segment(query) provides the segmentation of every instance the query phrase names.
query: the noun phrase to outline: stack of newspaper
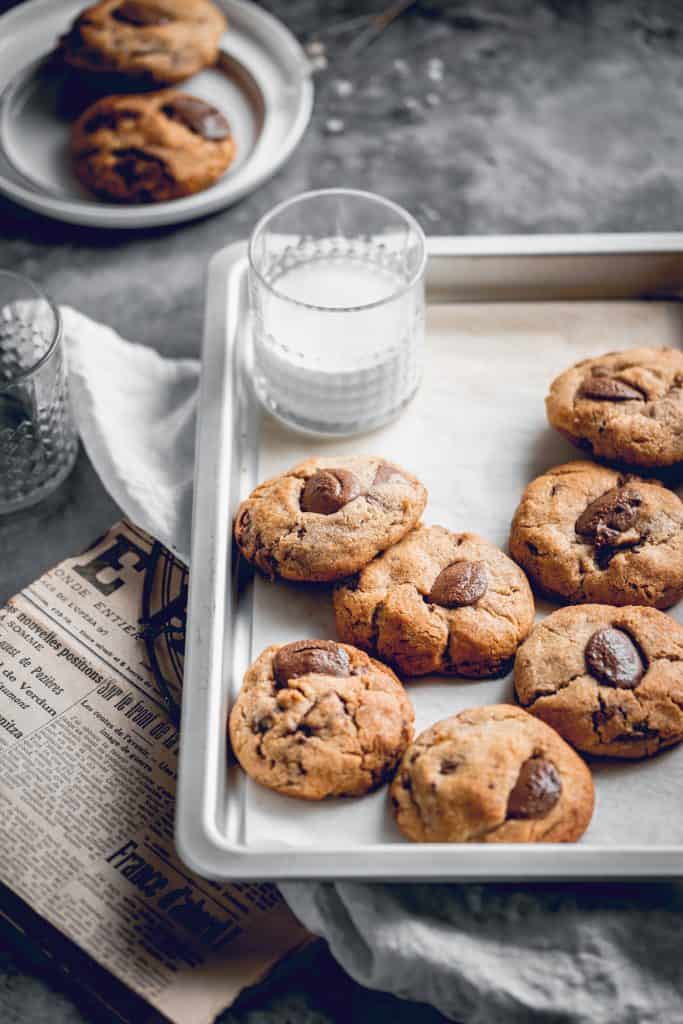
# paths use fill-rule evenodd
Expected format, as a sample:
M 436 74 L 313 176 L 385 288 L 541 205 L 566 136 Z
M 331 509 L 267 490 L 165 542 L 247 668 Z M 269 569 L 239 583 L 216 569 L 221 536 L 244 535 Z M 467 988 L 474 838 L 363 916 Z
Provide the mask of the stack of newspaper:
M 56 938 L 67 970 L 124 1019 L 143 1000 L 176 1024 L 208 1024 L 248 986 L 261 979 L 280 958 L 309 939 L 271 884 L 220 884 L 193 876 L 174 853 L 173 827 L 178 741 L 177 729 L 158 684 L 159 666 L 149 643 L 150 620 L 141 626 L 141 610 L 152 580 L 156 613 L 173 641 L 164 648 L 172 655 L 181 650 L 184 568 L 164 551 L 164 572 L 151 580 L 153 539 L 128 522 L 120 522 L 83 554 L 62 562 L 0 608 L 0 880 L 6 888 L 0 897 L 0 917 L 35 945 L 49 949 Z

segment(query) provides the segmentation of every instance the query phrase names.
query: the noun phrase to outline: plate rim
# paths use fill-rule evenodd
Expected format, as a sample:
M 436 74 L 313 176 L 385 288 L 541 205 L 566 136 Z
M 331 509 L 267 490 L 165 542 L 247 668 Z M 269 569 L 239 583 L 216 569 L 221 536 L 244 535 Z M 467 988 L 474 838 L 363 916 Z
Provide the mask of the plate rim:
M 77 199 L 59 199 L 24 186 L 9 178 L 0 169 L 0 194 L 21 206 L 53 219 L 76 225 L 113 230 L 130 230 L 160 227 L 187 222 L 208 215 L 233 204 L 256 189 L 279 170 L 296 149 L 311 119 L 314 101 L 314 89 L 310 65 L 302 46 L 286 25 L 272 14 L 248 0 L 216 0 L 230 17 L 230 12 L 266 31 L 278 41 L 294 65 L 298 64 L 301 72 L 298 84 L 298 105 L 287 133 L 273 160 L 263 165 L 254 176 L 237 185 L 229 194 L 210 195 L 208 190 L 183 198 L 147 206 L 87 203 Z M 0 37 L 12 29 L 12 22 L 38 16 L 40 8 L 56 12 L 61 0 L 28 0 L 0 16 Z M 0 55 L 4 48 L 0 42 Z

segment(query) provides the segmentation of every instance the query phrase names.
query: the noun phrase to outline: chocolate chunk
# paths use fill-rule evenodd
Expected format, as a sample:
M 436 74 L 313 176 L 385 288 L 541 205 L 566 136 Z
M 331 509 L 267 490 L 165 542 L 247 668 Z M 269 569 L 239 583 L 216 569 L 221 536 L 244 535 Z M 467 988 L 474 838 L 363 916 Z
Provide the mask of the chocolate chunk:
M 638 650 L 628 634 L 619 628 L 607 627 L 595 632 L 586 645 L 585 658 L 589 671 L 603 684 L 628 689 L 635 689 L 645 673 L 645 667 Z
M 480 561 L 470 561 L 464 560 L 455 562 L 444 569 L 437 577 L 428 596 L 429 602 L 450 608 L 473 605 L 485 594 L 488 588 L 488 575 L 485 564 Z
M 166 175 L 166 166 L 162 159 L 135 147 L 117 149 L 112 152 L 117 158 L 114 168 L 128 186 L 144 180 L 146 188 L 155 187 Z
M 102 129 L 115 130 L 123 120 L 135 120 L 139 119 L 140 115 L 137 111 L 117 108 L 99 112 L 93 115 L 84 125 L 85 132 L 89 133 L 93 133 Z
M 405 479 L 398 469 L 391 465 L 385 462 L 379 464 L 376 471 L 372 486 L 374 486 L 385 483 L 394 478 Z
M 269 715 L 265 715 L 261 717 L 255 717 L 252 722 L 252 731 L 259 733 L 264 733 L 269 731 L 274 725 L 274 719 Z
M 616 402 L 634 400 L 644 400 L 643 394 L 632 386 L 614 377 L 603 376 L 593 373 L 584 380 L 580 393 L 582 397 Z
M 507 818 L 517 819 L 544 818 L 560 800 L 562 786 L 560 775 L 552 762 L 540 757 L 532 757 L 522 764 L 517 780 L 508 797 L 507 810 Z
M 360 482 L 354 474 L 343 469 L 326 469 L 317 471 L 307 480 L 301 495 L 301 507 L 304 512 L 311 512 L 326 515 L 334 513 L 359 496 L 361 492 Z
M 599 547 L 596 543 L 594 555 L 595 563 L 598 569 L 605 572 L 609 567 L 613 559 L 618 552 L 629 545 L 622 542 L 621 544 L 612 544 L 606 543 Z M 632 543 L 637 543 L 635 539 Z
M 643 500 L 640 494 L 632 487 L 627 486 L 612 489 L 590 503 L 576 521 L 575 526 L 576 533 L 589 539 L 598 547 L 609 546 L 614 547 L 621 546 L 625 543 L 636 543 L 640 538 L 640 534 L 631 532 L 637 519 L 639 508 Z
M 183 94 L 179 94 L 161 108 L 166 116 L 183 124 L 193 132 L 210 141 L 218 141 L 228 138 L 231 133 L 228 121 L 218 109 L 198 98 Z
M 170 14 L 149 3 L 141 2 L 141 0 L 126 0 L 113 10 L 112 17 L 118 21 L 137 26 L 157 26 L 166 24 L 174 20 Z
M 352 673 L 347 652 L 335 642 L 318 640 L 307 640 L 289 643 L 278 650 L 274 657 L 273 666 L 276 681 L 279 686 L 286 686 L 289 680 L 314 673 L 338 677 L 347 677 Z

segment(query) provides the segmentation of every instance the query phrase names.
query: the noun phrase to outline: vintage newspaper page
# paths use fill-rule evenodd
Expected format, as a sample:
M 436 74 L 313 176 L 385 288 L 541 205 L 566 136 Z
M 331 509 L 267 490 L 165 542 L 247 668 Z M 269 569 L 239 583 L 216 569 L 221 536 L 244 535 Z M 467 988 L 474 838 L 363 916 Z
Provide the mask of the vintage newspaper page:
M 290 950 L 309 938 L 271 884 L 220 884 L 194 877 L 174 854 L 173 827 L 178 735 L 156 685 L 140 623 L 143 589 L 149 580 L 153 543 L 147 535 L 127 522 L 118 523 L 86 553 L 61 563 L 0 608 L 0 881 L 43 917 L 175 1024 L 206 1024 Z M 165 654 L 179 660 L 186 571 L 165 552 L 164 571 L 156 582 L 152 606 L 161 622 Z

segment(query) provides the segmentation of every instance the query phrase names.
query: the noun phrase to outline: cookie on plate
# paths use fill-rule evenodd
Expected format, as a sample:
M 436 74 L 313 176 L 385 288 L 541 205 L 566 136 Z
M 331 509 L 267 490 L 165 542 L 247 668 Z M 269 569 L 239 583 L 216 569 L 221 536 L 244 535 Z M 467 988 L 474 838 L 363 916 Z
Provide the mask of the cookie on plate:
M 235 145 L 228 122 L 222 113 L 203 100 L 182 92 L 166 90 L 155 94 L 105 97 L 88 108 L 73 126 L 71 144 L 73 164 L 78 177 L 87 188 L 100 198 L 121 203 L 141 203 L 165 201 L 193 194 L 210 186 L 222 175 L 235 157 Z
M 81 12 L 69 31 L 60 41 L 60 54 L 67 66 L 87 73 L 89 78 L 106 78 L 107 82 L 115 82 L 115 87 L 123 88 L 127 79 L 135 89 L 178 83 L 216 62 L 220 40 L 227 26 L 224 16 L 209 0 L 103 0 Z
M 282 794 L 315 801 L 334 796 L 359 796 L 379 786 L 391 776 L 413 735 L 414 710 L 403 687 L 391 670 L 353 647 L 329 641 L 309 640 L 268 647 L 247 671 L 240 694 L 230 714 L 229 729 L 232 748 L 244 771 L 259 783 Z
M 570 744 L 587 753 L 622 758 L 638 758 L 651 755 L 683 739 L 683 627 L 664 613 L 650 608 L 636 607 L 615 608 L 602 605 L 585 605 L 560 609 L 539 623 L 517 653 L 514 676 L 518 701 L 534 715 L 556 729 Z
M 513 520 L 509 544 L 512 557 L 523 567 L 536 587 L 545 594 L 572 603 L 590 602 L 617 605 L 646 605 L 667 609 L 683 596 L 683 504 L 674 492 L 655 481 L 647 481 L 586 461 L 577 461 L 552 468 L 527 486 Z
M 389 791 L 398 827 L 409 838 L 418 842 L 571 842 L 581 838 L 591 819 L 594 806 L 594 789 L 591 775 L 585 763 L 554 731 L 517 707 L 497 704 L 465 711 L 441 721 L 421 733 L 406 752 Z
M 473 533 L 455 533 L 441 526 L 419 527 L 363 569 L 357 577 L 340 585 L 333 594 L 338 637 L 376 654 L 408 677 L 443 672 L 477 679 L 502 672 L 533 625 L 534 601 L 526 576 L 497 546 Z
M 649 467 L 668 467 L 683 461 L 683 351 L 669 348 L 640 348 L 613 353 L 580 362 L 563 373 L 553 381 L 546 403 L 547 416 L 551 424 L 579 447 L 598 457 L 632 466 Z
M 269 578 L 281 577 L 290 580 L 320 582 L 337 580 L 353 573 L 369 562 L 379 552 L 394 544 L 413 528 L 423 512 L 427 498 L 426 489 L 415 477 L 398 466 L 379 457 L 350 456 L 310 459 L 259 485 L 240 506 L 235 521 L 234 533 L 236 542 L 243 556 Z

